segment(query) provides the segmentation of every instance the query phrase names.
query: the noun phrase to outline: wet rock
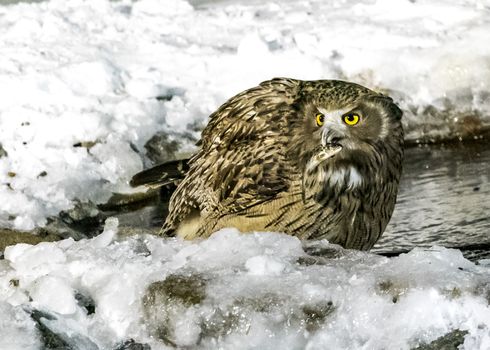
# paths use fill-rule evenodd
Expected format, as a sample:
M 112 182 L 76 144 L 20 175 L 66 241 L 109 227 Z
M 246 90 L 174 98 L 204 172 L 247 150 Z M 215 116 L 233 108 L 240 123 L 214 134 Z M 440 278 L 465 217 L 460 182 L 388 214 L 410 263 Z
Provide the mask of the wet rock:
M 46 326 L 42 320 L 52 320 L 55 318 L 48 314 L 37 310 L 33 310 L 31 314 L 32 319 L 37 322 L 37 327 L 40 333 L 43 345 L 45 349 L 65 349 L 69 350 L 72 349 L 63 339 L 53 332 Z
M 463 136 L 478 135 L 480 131 L 483 127 L 483 122 L 482 124 L 481 116 L 475 115 L 465 115 L 457 119 L 456 124 L 458 130 Z
M 61 212 L 60 217 L 66 224 L 71 225 L 82 228 L 82 229 L 87 227 L 98 226 L 100 223 L 105 221 L 106 217 L 102 215 L 95 204 L 91 202 L 78 202 L 73 209 L 66 211 Z
M 289 304 L 289 301 L 273 293 L 266 293 L 253 298 L 240 298 L 235 301 L 226 310 L 216 309 L 211 313 L 211 316 L 203 320 L 201 325 L 202 331 L 202 339 L 209 338 L 217 338 L 225 336 L 232 333 L 237 333 L 246 334 L 249 330 L 253 318 L 253 314 L 259 313 L 265 316 L 283 314 L 282 322 L 284 327 L 303 328 L 309 332 L 314 332 L 322 327 L 328 320 L 329 316 L 333 314 L 336 309 L 331 301 L 322 301 L 317 303 L 297 304 Z
M 132 241 L 131 247 L 132 247 L 133 252 L 141 256 L 150 256 L 151 254 L 151 252 L 146 243 L 144 239 L 139 238 L 137 239 Z
M 198 275 L 192 274 L 188 276 L 178 275 L 171 275 L 162 281 L 152 283 L 148 289 L 147 295 L 152 300 L 156 300 L 162 297 L 161 301 L 168 301 L 180 303 L 187 306 L 199 304 L 204 300 L 206 296 L 205 292 L 206 282 L 204 278 Z
M 36 321 L 38 329 L 40 333 L 43 344 L 43 349 L 84 350 L 99 350 L 99 347 L 87 337 L 68 327 L 67 322 L 59 315 L 38 310 L 33 309 L 31 310 L 27 310 L 30 314 L 32 319 Z
M 72 146 L 76 148 L 79 147 L 90 149 L 96 145 L 100 141 L 82 141 L 74 144 Z
M 161 92 L 155 97 L 158 101 L 164 101 L 162 102 L 173 100 L 171 99 L 175 96 L 182 96 L 185 94 L 185 90 L 181 88 L 175 87 L 165 87 L 167 88 L 163 88 Z
M 117 345 L 114 349 L 115 350 L 151 350 L 151 347 L 147 344 L 138 343 L 133 340 L 135 339 L 129 339 Z
M 168 214 L 168 206 L 171 195 L 177 186 L 174 184 L 169 184 L 156 189 L 148 189 L 144 192 L 128 194 L 114 194 L 107 203 L 99 205 L 98 208 L 107 216 L 114 216 L 118 218 L 121 226 L 126 226 L 136 228 L 156 228 L 160 229 L 163 223 L 165 218 Z
M 4 149 L 1 143 L 0 144 L 0 158 L 5 157 L 9 156 L 8 155 L 6 151 Z
M 457 350 L 464 342 L 464 338 L 468 333 L 468 331 L 464 331 L 457 329 L 435 340 L 428 344 L 421 345 L 413 349 L 416 350 Z
M 306 330 L 310 332 L 316 331 L 318 329 L 322 326 L 330 315 L 334 313 L 335 309 L 334 304 L 330 301 L 324 302 L 312 305 L 305 305 L 302 307 L 303 317 L 305 325 Z
M 473 292 L 474 295 L 480 296 L 484 297 L 488 304 L 489 306 L 490 304 L 490 281 L 488 282 L 483 282 L 477 286 Z
M 280 307 L 285 304 L 285 300 L 281 298 L 277 295 L 273 293 L 266 293 L 253 298 L 238 298 L 233 304 L 243 310 L 249 310 L 255 312 L 266 313 L 270 313 L 275 309 Z
M 214 339 L 218 339 L 233 333 L 240 334 L 247 334 L 251 326 L 253 313 L 261 313 L 265 315 L 277 311 L 284 306 L 286 300 L 273 293 L 266 293 L 252 297 L 240 297 L 235 300 L 227 307 L 223 309 L 216 306 L 201 321 L 201 329 L 202 329 L 200 341 Z
M 311 256 L 316 257 L 320 257 L 324 258 L 329 259 L 339 258 L 346 255 L 346 250 L 341 247 L 337 245 L 329 244 L 325 241 L 303 241 L 303 248 L 304 252 Z
M 385 280 L 378 283 L 376 288 L 378 293 L 382 295 L 387 295 L 392 298 L 391 299 L 393 303 L 397 303 L 402 295 L 404 294 L 407 288 L 407 286 L 402 284 L 398 282 L 394 282 L 391 280 Z
M 238 298 L 225 308 L 221 308 L 214 304 L 211 310 L 209 310 L 201 320 L 200 324 L 201 332 L 199 342 L 205 342 L 214 339 L 218 339 L 233 333 L 240 334 L 247 334 L 251 328 L 252 316 L 255 313 L 261 313 L 265 315 L 277 311 L 284 306 L 285 300 L 273 293 L 267 293 L 251 297 L 242 297 Z M 289 320 L 296 316 L 292 314 L 285 317 Z
M 191 320 L 196 318 L 192 317 L 193 307 L 203 302 L 206 297 L 205 289 L 207 282 L 201 275 L 191 274 L 189 275 L 170 275 L 165 280 L 152 283 L 148 288 L 143 298 L 143 304 L 145 320 L 149 330 L 150 334 L 160 339 L 168 345 L 173 346 L 185 346 L 194 345 L 198 340 L 201 330 L 198 325 L 187 325 L 190 329 L 184 337 L 179 336 L 179 323 L 188 323 L 186 317 Z
M 58 217 L 50 218 L 48 224 L 43 228 L 39 229 L 40 232 L 46 232 L 60 236 L 64 238 L 72 238 L 76 240 L 87 238 L 91 238 L 102 232 L 105 220 L 107 219 L 107 215 L 101 212 L 94 203 L 90 202 L 83 203 L 78 201 L 73 209 L 61 212 Z
M 446 295 L 449 299 L 456 299 L 461 297 L 463 293 L 461 289 L 456 287 L 453 288 L 449 289 L 447 289 L 442 291 L 442 294 Z
M 162 281 L 155 282 L 149 286 L 143 300 L 145 323 L 151 335 L 161 340 L 168 346 L 179 348 L 184 347 L 205 346 L 211 346 L 221 339 L 230 335 L 246 335 L 254 325 L 254 320 L 261 319 L 271 323 L 272 328 L 289 329 L 293 330 L 302 329 L 310 333 L 314 333 L 328 323 L 331 315 L 335 312 L 336 308 L 332 302 L 327 300 L 304 302 L 292 302 L 286 297 L 277 293 L 269 292 L 238 296 L 233 300 L 226 302 L 214 300 L 212 295 L 206 295 L 206 286 L 211 278 L 192 274 L 187 276 L 173 275 Z
M 298 258 L 296 262 L 300 265 L 306 266 L 319 265 L 325 265 L 326 263 L 326 259 L 322 258 L 315 257 L 309 256 L 302 256 Z
M 75 298 L 77 301 L 78 305 L 86 310 L 88 316 L 89 315 L 94 314 L 96 309 L 96 307 L 95 302 L 91 296 L 86 295 L 79 292 L 78 292 L 76 293 L 75 294 Z
M 19 287 L 19 280 L 17 279 L 11 279 L 9 282 L 10 285 L 14 287 Z
M 235 306 L 226 310 L 216 309 L 202 321 L 201 328 L 201 339 L 212 338 L 217 339 L 235 332 L 239 332 L 246 333 L 246 331 L 250 326 L 250 322 L 247 316 L 242 311 L 240 307 Z
M 14 245 L 20 243 L 32 244 L 36 244 L 47 241 L 48 242 L 56 241 L 62 238 L 58 235 L 45 232 L 37 232 L 38 234 L 31 232 L 23 232 L 14 230 L 6 229 L 0 229 L 0 258 L 3 258 L 3 252 L 7 246 Z
M 168 133 L 162 131 L 157 133 L 151 138 L 147 142 L 144 146 L 146 150 L 146 156 L 155 164 L 163 163 L 167 161 L 174 160 L 176 157 L 176 153 L 180 147 L 180 143 L 175 140 L 171 140 Z

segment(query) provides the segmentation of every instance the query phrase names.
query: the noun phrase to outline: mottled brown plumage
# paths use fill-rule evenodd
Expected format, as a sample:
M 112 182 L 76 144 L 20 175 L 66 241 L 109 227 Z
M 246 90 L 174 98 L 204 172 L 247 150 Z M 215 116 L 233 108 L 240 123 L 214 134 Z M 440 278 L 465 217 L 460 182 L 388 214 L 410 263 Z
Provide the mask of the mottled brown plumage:
M 212 114 L 199 142 L 200 149 L 188 162 L 185 174 L 171 198 L 168 216 L 162 233 L 187 238 L 206 237 L 223 227 L 236 227 L 243 232 L 258 231 L 272 231 L 283 232 L 305 239 L 324 238 L 348 248 L 370 249 L 382 234 L 394 210 L 403 155 L 403 133 L 401 123 L 401 112 L 390 98 L 356 84 L 340 81 L 302 81 L 290 79 L 273 79 L 236 95 Z M 163 183 L 177 180 L 176 173 L 167 169 L 158 180 Z M 144 174 L 134 184 L 144 183 Z M 357 125 L 348 124 L 357 120 Z

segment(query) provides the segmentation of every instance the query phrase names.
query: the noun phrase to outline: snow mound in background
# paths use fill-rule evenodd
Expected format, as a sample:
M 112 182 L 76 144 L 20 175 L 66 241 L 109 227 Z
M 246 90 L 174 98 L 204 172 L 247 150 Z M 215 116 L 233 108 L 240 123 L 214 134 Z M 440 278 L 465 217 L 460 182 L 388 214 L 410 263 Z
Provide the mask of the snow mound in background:
M 416 249 L 409 253 L 390 259 L 363 252 L 343 250 L 326 242 L 310 243 L 305 252 L 299 239 L 278 233 L 240 234 L 234 229 L 222 230 L 207 240 L 190 242 L 177 239 L 164 239 L 148 235 L 112 240 L 117 230 L 117 221 L 111 220 L 101 237 L 75 242 L 71 239 L 54 243 L 42 243 L 35 246 L 20 244 L 5 249 L 5 260 L 0 261 L 0 308 L 2 312 L 2 325 L 0 329 L 0 349 L 36 349 L 42 340 L 29 314 L 33 309 L 44 313 L 49 321 L 41 320 L 52 331 L 63 336 L 67 343 L 85 344 L 90 349 L 110 349 L 130 338 L 158 349 L 166 348 L 163 344 L 204 348 L 251 349 L 326 349 L 409 349 L 421 344 L 428 343 L 455 330 L 466 332 L 462 349 L 488 349 L 490 345 L 490 269 L 464 259 L 459 251 L 435 247 L 428 250 Z M 87 313 L 88 307 L 79 300 L 91 300 L 96 312 Z
M 143 167 L 143 144 L 157 132 L 162 131 L 180 139 L 184 133 L 192 139 L 197 137 L 209 114 L 228 98 L 242 90 L 276 76 L 287 76 L 302 79 L 347 79 L 391 93 L 404 109 L 408 140 L 423 137 L 455 137 L 461 132 L 471 133 L 489 121 L 490 47 L 486 44 L 490 27 L 490 8 L 477 1 L 360 1 L 326 2 L 322 0 L 270 2 L 251 1 L 244 6 L 227 2 L 196 8 L 181 0 L 155 1 L 54 0 L 35 4 L 20 4 L 0 7 L 1 54 L 0 59 L 0 140 L 4 156 L 0 158 L 0 226 L 26 230 L 45 225 L 46 218 L 74 206 L 74 200 L 104 202 L 112 192 L 128 192 L 127 179 Z M 193 147 L 184 140 L 182 148 L 188 150 Z

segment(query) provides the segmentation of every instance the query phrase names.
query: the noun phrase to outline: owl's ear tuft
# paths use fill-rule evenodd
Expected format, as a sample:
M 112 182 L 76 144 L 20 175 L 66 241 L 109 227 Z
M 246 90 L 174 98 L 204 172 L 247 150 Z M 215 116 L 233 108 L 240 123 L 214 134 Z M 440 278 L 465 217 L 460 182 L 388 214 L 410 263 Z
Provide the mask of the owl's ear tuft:
M 401 109 L 396 105 L 391 97 L 385 95 L 375 96 L 374 98 L 378 104 L 379 103 L 382 106 L 386 113 L 388 117 L 394 120 L 399 121 L 400 121 L 403 115 L 403 113 Z
M 403 111 L 399 108 L 397 104 L 395 104 L 393 100 L 390 98 L 389 97 L 390 101 L 389 106 L 390 112 L 390 116 L 391 114 L 392 118 L 398 121 L 400 121 L 401 120 L 403 115 Z

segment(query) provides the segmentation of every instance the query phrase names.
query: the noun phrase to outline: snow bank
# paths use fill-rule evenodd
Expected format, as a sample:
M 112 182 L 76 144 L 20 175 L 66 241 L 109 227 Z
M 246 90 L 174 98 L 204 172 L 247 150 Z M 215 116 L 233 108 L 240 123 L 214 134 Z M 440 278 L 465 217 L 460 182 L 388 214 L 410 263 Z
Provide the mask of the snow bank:
M 189 242 L 176 239 L 163 239 L 152 236 L 139 236 L 102 243 L 97 238 L 75 242 L 70 240 L 33 246 L 20 244 L 7 248 L 4 261 L 0 261 L 0 309 L 3 315 L 0 330 L 0 349 L 38 349 L 42 337 L 29 315 L 34 309 L 47 315 L 42 323 L 69 343 L 75 341 L 79 348 L 110 349 L 130 338 L 156 349 L 163 349 L 172 344 L 179 346 L 197 346 L 204 349 L 326 349 L 410 349 L 430 342 L 455 330 L 465 331 L 462 349 L 488 349 L 490 345 L 490 271 L 488 266 L 474 264 L 464 259 L 459 251 L 435 247 L 427 250 L 416 249 L 410 253 L 390 259 L 363 252 L 349 251 L 322 242 L 311 244 L 305 251 L 297 238 L 275 233 L 240 234 L 229 228 L 216 233 L 209 240 Z M 106 238 L 113 235 L 117 222 L 106 225 Z M 91 300 L 92 312 L 81 300 Z
M 386 90 L 398 100 L 406 113 L 405 121 L 409 140 L 424 137 L 451 137 L 477 129 L 489 121 L 490 46 L 482 44 L 489 40 L 490 8 L 479 1 L 360 1 L 326 2 L 321 0 L 272 2 L 220 3 L 195 8 L 183 0 L 106 1 L 54 0 L 33 4 L 20 4 L 0 7 L 0 48 L 0 143 L 7 156 L 0 157 L 0 226 L 29 229 L 46 224 L 46 218 L 74 206 L 74 200 L 104 202 L 112 192 L 128 192 L 127 181 L 131 175 L 143 168 L 144 143 L 159 130 L 183 140 L 181 148 L 188 151 L 210 113 L 230 96 L 261 81 L 277 76 L 288 76 L 303 79 L 337 78 L 353 80 L 373 88 Z

